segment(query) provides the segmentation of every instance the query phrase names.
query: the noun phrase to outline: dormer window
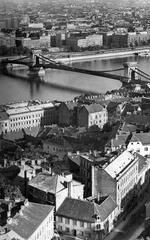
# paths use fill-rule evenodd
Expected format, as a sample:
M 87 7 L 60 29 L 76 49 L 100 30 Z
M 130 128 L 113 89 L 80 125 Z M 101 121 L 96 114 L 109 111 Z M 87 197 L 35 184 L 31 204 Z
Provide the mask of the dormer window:
M 97 214 L 95 214 L 95 218 L 96 220 L 100 220 L 100 216 Z

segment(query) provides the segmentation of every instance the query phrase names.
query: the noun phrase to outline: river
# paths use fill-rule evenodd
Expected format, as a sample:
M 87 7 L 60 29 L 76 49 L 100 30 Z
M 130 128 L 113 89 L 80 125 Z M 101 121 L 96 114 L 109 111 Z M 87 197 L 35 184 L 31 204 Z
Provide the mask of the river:
M 73 72 L 69 72 L 61 70 L 47 69 L 43 81 L 36 79 L 32 82 L 27 75 L 27 68 L 18 69 L 8 70 L 8 74 L 0 72 L 0 104 L 5 103 L 12 102 L 23 101 L 31 99 L 48 100 L 57 100 L 64 101 L 71 100 L 75 97 L 82 94 L 86 93 L 90 93 L 94 94 L 99 93 L 104 93 L 113 89 L 119 89 L 121 86 L 121 82 L 116 80 L 101 77 L 78 73 Z M 72 65 L 80 68 L 100 71 L 101 70 L 106 70 L 117 69 L 123 67 L 123 63 L 129 61 L 137 61 L 139 64 L 139 69 L 140 69 L 150 75 L 150 57 L 128 56 L 130 57 L 125 57 L 106 59 L 99 59 L 87 61 L 82 61 L 77 63 L 73 63 Z M 123 75 L 125 71 L 113 72 L 116 74 Z

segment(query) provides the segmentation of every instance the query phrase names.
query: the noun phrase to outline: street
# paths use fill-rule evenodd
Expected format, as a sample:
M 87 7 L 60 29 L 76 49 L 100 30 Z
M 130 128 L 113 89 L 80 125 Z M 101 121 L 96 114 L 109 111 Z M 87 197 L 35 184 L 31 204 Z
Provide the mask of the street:
M 145 210 L 144 207 L 138 212 L 138 214 L 131 218 L 125 227 L 121 228 L 123 229 L 117 232 L 119 233 L 112 239 L 115 240 L 119 240 L 117 239 L 126 240 L 136 240 L 136 239 L 141 233 L 144 229 Z M 114 231 L 117 231 L 117 229 L 114 229 Z

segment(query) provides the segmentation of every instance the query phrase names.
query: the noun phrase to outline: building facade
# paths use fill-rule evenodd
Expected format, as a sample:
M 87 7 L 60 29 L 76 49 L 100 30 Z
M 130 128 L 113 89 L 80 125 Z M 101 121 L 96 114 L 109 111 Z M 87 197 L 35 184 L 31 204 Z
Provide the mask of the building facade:
M 108 116 L 107 109 L 106 109 L 99 104 L 92 104 L 90 105 L 86 105 L 82 107 L 78 110 L 78 124 L 80 127 L 84 127 L 88 128 L 92 126 L 92 125 L 96 125 L 100 128 L 103 128 L 103 126 L 108 120 Z
M 116 203 L 115 203 L 111 197 L 107 197 L 102 202 L 101 198 L 97 203 L 76 199 L 70 198 L 66 198 L 62 204 L 59 208 L 56 213 L 56 227 L 57 229 L 65 234 L 69 235 L 83 239 L 102 239 L 112 230 L 114 226 L 113 223 L 115 216 L 115 211 L 117 207 Z M 105 214 L 103 210 L 103 209 L 106 209 Z M 109 209 L 108 207 L 109 204 Z

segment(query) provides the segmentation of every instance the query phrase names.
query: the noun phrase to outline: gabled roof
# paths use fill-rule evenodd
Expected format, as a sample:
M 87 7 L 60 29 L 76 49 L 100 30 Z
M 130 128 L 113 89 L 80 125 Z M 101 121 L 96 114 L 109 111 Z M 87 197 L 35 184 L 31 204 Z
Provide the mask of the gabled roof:
M 88 112 L 89 113 L 94 113 L 103 111 L 105 109 L 99 104 L 89 104 L 91 105 L 86 105 L 84 106 Z
M 12 219 L 12 223 L 8 224 L 7 223 L 7 227 L 11 229 L 15 232 L 20 236 L 25 239 L 29 239 L 29 238 L 37 228 L 49 214 L 53 209 L 55 207 L 48 205 L 33 203 L 29 202 L 27 206 L 23 206 L 22 213 L 23 214 L 17 213 Z
M 116 138 L 115 138 L 110 141 L 108 141 L 110 142 L 106 144 L 106 146 L 110 145 L 112 147 L 117 147 L 127 145 L 129 137 L 129 134 L 124 134 L 122 135 L 116 135 Z
M 109 113 L 113 114 L 116 110 L 117 108 L 117 106 L 121 103 L 110 101 L 107 107 L 108 114 Z
M 130 142 L 140 142 L 143 144 L 141 145 L 145 145 L 149 144 L 150 146 L 150 132 L 146 133 L 134 133 L 130 140 Z
M 64 183 L 65 179 L 65 177 L 58 175 L 57 174 L 53 175 L 46 173 L 39 173 L 38 175 L 29 182 L 29 185 L 42 191 L 47 192 L 51 192 L 49 193 L 55 194 L 60 191 L 64 189 L 65 187 L 63 183 Z
M 150 160 L 136 152 L 137 153 L 135 153 L 139 160 L 138 163 L 139 163 L 138 166 L 138 173 L 139 173 L 146 167 L 144 166 L 148 166 L 147 165 Z
M 141 125 L 148 125 L 146 124 L 150 125 L 150 116 L 139 115 L 135 114 L 132 114 L 124 120 L 126 121 L 124 122 L 133 124 L 138 125 L 140 124 Z
M 129 151 L 125 150 L 125 151 L 118 156 L 117 156 L 115 160 L 113 160 L 107 167 L 106 165 L 105 171 L 113 178 L 117 177 L 115 176 L 117 175 L 129 165 L 134 159 L 134 157 Z
M 112 212 L 117 206 L 117 205 L 113 199 L 109 196 L 100 204 L 100 205 L 94 202 L 92 202 L 76 199 L 70 198 L 66 198 L 62 204 L 59 208 L 56 213 L 56 215 L 64 217 L 71 219 L 77 220 L 85 222 L 95 222 L 95 215 L 99 215 L 101 221 L 104 221 Z

